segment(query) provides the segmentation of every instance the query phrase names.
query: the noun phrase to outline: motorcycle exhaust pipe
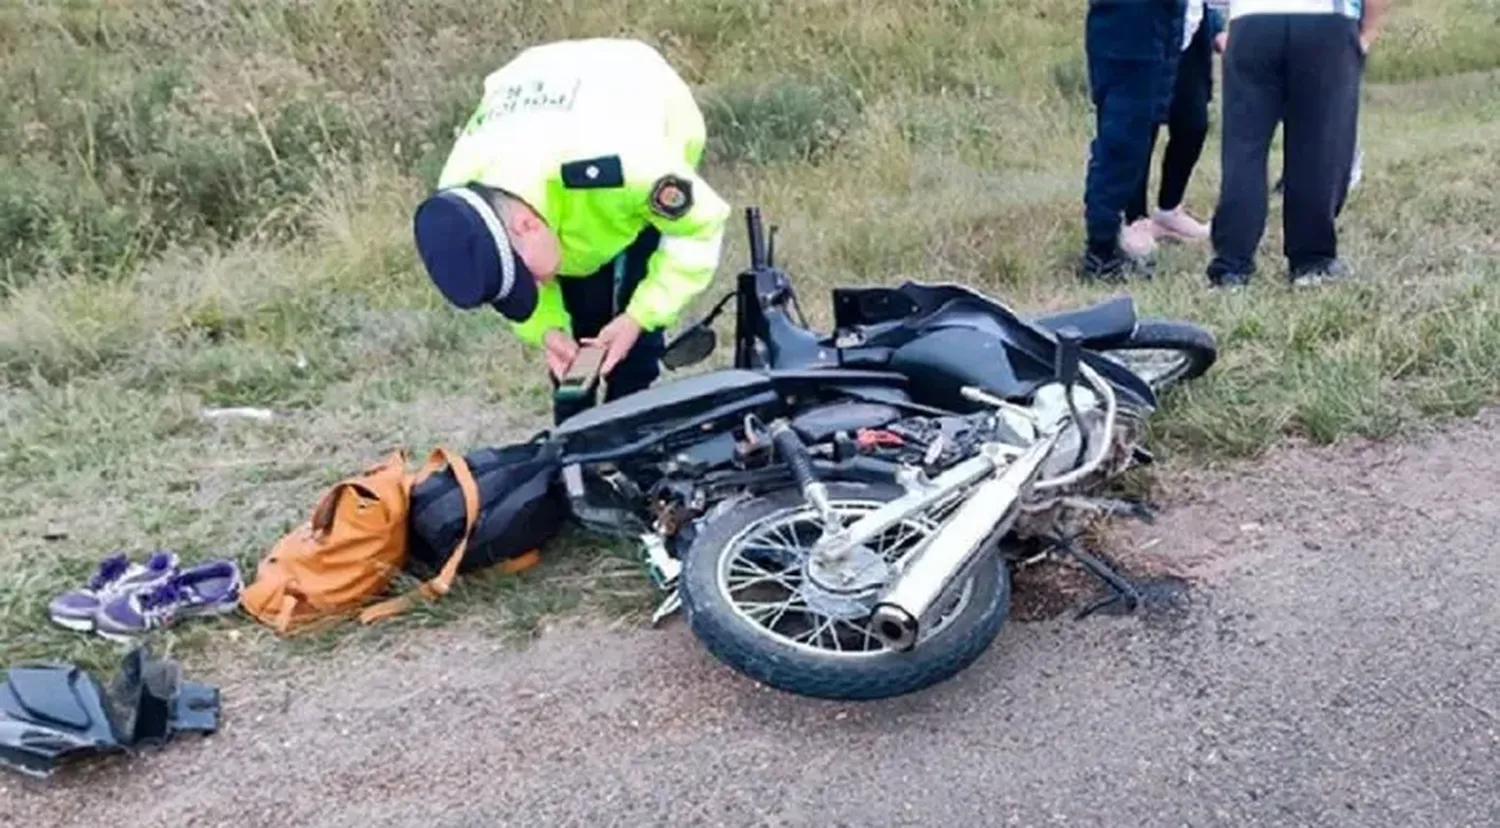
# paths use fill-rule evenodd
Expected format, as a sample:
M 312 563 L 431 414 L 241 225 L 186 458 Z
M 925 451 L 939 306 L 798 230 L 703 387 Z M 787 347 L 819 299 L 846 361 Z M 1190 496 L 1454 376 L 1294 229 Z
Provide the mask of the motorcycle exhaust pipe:
M 876 604 L 869 621 L 872 634 L 894 651 L 910 651 L 924 631 L 936 622 L 939 610 L 951 600 L 993 542 L 1009 531 L 1018 514 L 1020 500 L 1036 478 L 1059 436 L 1055 433 L 1030 447 L 1001 473 L 980 484 L 941 529 L 929 539 Z

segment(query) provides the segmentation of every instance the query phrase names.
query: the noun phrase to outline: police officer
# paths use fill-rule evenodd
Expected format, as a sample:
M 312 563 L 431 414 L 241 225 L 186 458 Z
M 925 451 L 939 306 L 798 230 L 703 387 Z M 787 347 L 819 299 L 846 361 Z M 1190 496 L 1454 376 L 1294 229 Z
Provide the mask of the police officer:
M 554 42 L 529 48 L 485 78 L 482 99 L 457 138 L 433 192 L 414 214 L 415 245 L 434 286 L 456 307 L 468 309 L 490 304 L 506 318 L 520 341 L 543 349 L 554 387 L 582 345 L 595 345 L 606 351 L 601 370 L 611 400 L 648 387 L 659 376 L 665 329 L 711 281 L 719 261 L 730 206 L 696 174 L 705 143 L 705 122 L 688 86 L 655 49 L 638 40 L 600 38 Z M 555 403 L 555 423 L 595 404 L 592 395 L 576 403 Z
M 1090 147 L 1085 186 L 1085 219 L 1087 240 L 1080 272 L 1080 278 L 1115 280 L 1131 275 L 1150 275 L 1152 267 L 1149 259 L 1129 255 L 1121 243 L 1122 216 L 1150 161 L 1152 129 L 1166 119 L 1175 81 L 1186 17 L 1186 0 L 1090 0 L 1085 25 L 1085 45 L 1091 96 L 1096 112 L 1096 136 Z

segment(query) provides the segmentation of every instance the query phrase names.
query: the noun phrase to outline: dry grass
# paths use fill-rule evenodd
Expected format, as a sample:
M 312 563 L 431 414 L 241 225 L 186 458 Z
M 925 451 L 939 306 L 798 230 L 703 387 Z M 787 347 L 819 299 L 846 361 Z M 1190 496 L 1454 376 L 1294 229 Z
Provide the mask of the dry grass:
M 0 664 L 27 655 L 107 655 L 105 646 L 47 626 L 44 603 L 112 548 L 176 547 L 189 559 L 232 554 L 247 566 L 306 509 L 322 486 L 395 445 L 469 447 L 531 431 L 546 414 L 543 375 L 491 316 L 449 311 L 419 273 L 405 232 L 412 202 L 431 177 L 484 72 L 526 41 L 565 35 L 632 34 L 656 42 L 700 89 L 711 123 L 711 180 L 737 204 L 760 203 L 784 230 L 779 246 L 816 323 L 826 323 L 829 285 L 914 278 L 963 280 L 1031 310 L 1095 298 L 1072 281 L 1071 261 L 1081 243 L 1081 183 L 1091 117 L 1082 96 L 1081 12 L 1051 1 L 916 0 L 903 5 L 853 0 L 618 0 L 609 3 L 332 0 L 262 3 L 75 2 L 17 4 L 0 13 L 0 124 L 10 136 L 0 177 L 0 471 Z M 1278 284 L 1279 211 L 1272 211 L 1261 284 L 1242 296 L 1210 295 L 1202 286 L 1203 249 L 1168 249 L 1157 281 L 1134 291 L 1147 312 L 1193 319 L 1217 331 L 1225 353 L 1212 378 L 1173 397 L 1155 432 L 1167 454 L 1207 462 L 1252 454 L 1282 437 L 1386 436 L 1473 411 L 1500 390 L 1500 200 L 1500 86 L 1500 19 L 1485 0 L 1431 0 L 1398 8 L 1372 62 L 1363 127 L 1367 173 L 1343 223 L 1344 249 L 1364 278 L 1357 284 L 1294 297 Z M 479 607 L 523 624 L 601 597 L 639 609 L 641 583 L 624 551 L 572 548 L 523 583 L 472 583 L 419 623 Z M 197 417 L 200 406 L 244 404 L 286 412 L 276 424 L 209 424 Z M 1217 143 L 1208 146 L 1188 206 L 1207 215 L 1217 183 Z M 736 234 L 721 272 L 722 285 L 746 255 Z M 206 641 L 220 626 L 196 624 L 168 641 Z M 232 621 L 237 638 L 266 641 L 249 622 Z M 67 529 L 67 540 L 43 540 L 49 525 Z

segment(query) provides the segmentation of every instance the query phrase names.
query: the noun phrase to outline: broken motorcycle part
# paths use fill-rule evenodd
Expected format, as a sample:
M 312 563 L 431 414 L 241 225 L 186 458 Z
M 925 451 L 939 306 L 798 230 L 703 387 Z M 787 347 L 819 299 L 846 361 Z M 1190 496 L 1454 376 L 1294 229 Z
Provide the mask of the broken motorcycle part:
M 219 723 L 219 693 L 216 687 L 182 681 L 176 661 L 152 658 L 145 646 L 132 649 L 122 660 L 120 672 L 107 689 L 90 673 L 71 663 L 26 663 L 9 667 L 0 686 L 0 764 L 27 775 L 40 778 L 51 776 L 63 764 L 89 756 L 113 753 L 136 754 L 141 747 L 166 745 L 178 732 L 215 733 Z

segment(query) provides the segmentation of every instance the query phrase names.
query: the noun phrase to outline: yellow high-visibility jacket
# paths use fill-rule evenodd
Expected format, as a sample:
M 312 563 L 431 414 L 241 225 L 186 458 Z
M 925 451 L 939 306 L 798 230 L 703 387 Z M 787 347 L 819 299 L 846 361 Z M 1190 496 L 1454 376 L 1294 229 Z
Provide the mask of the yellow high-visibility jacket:
M 705 122 L 688 85 L 653 47 L 636 40 L 599 38 L 556 42 L 528 48 L 485 79 L 482 99 L 455 142 L 438 182 L 440 188 L 476 182 L 505 191 L 524 201 L 543 218 L 560 239 L 562 255 L 558 278 L 589 276 L 618 256 L 650 224 L 660 229 L 662 242 L 649 261 L 647 275 L 624 310 L 647 331 L 669 327 L 688 303 L 709 286 L 718 264 L 730 207 L 698 174 L 706 136 Z M 572 332 L 557 278 L 540 287 L 537 309 L 528 320 L 511 325 L 519 339 L 535 346 L 549 327 Z

